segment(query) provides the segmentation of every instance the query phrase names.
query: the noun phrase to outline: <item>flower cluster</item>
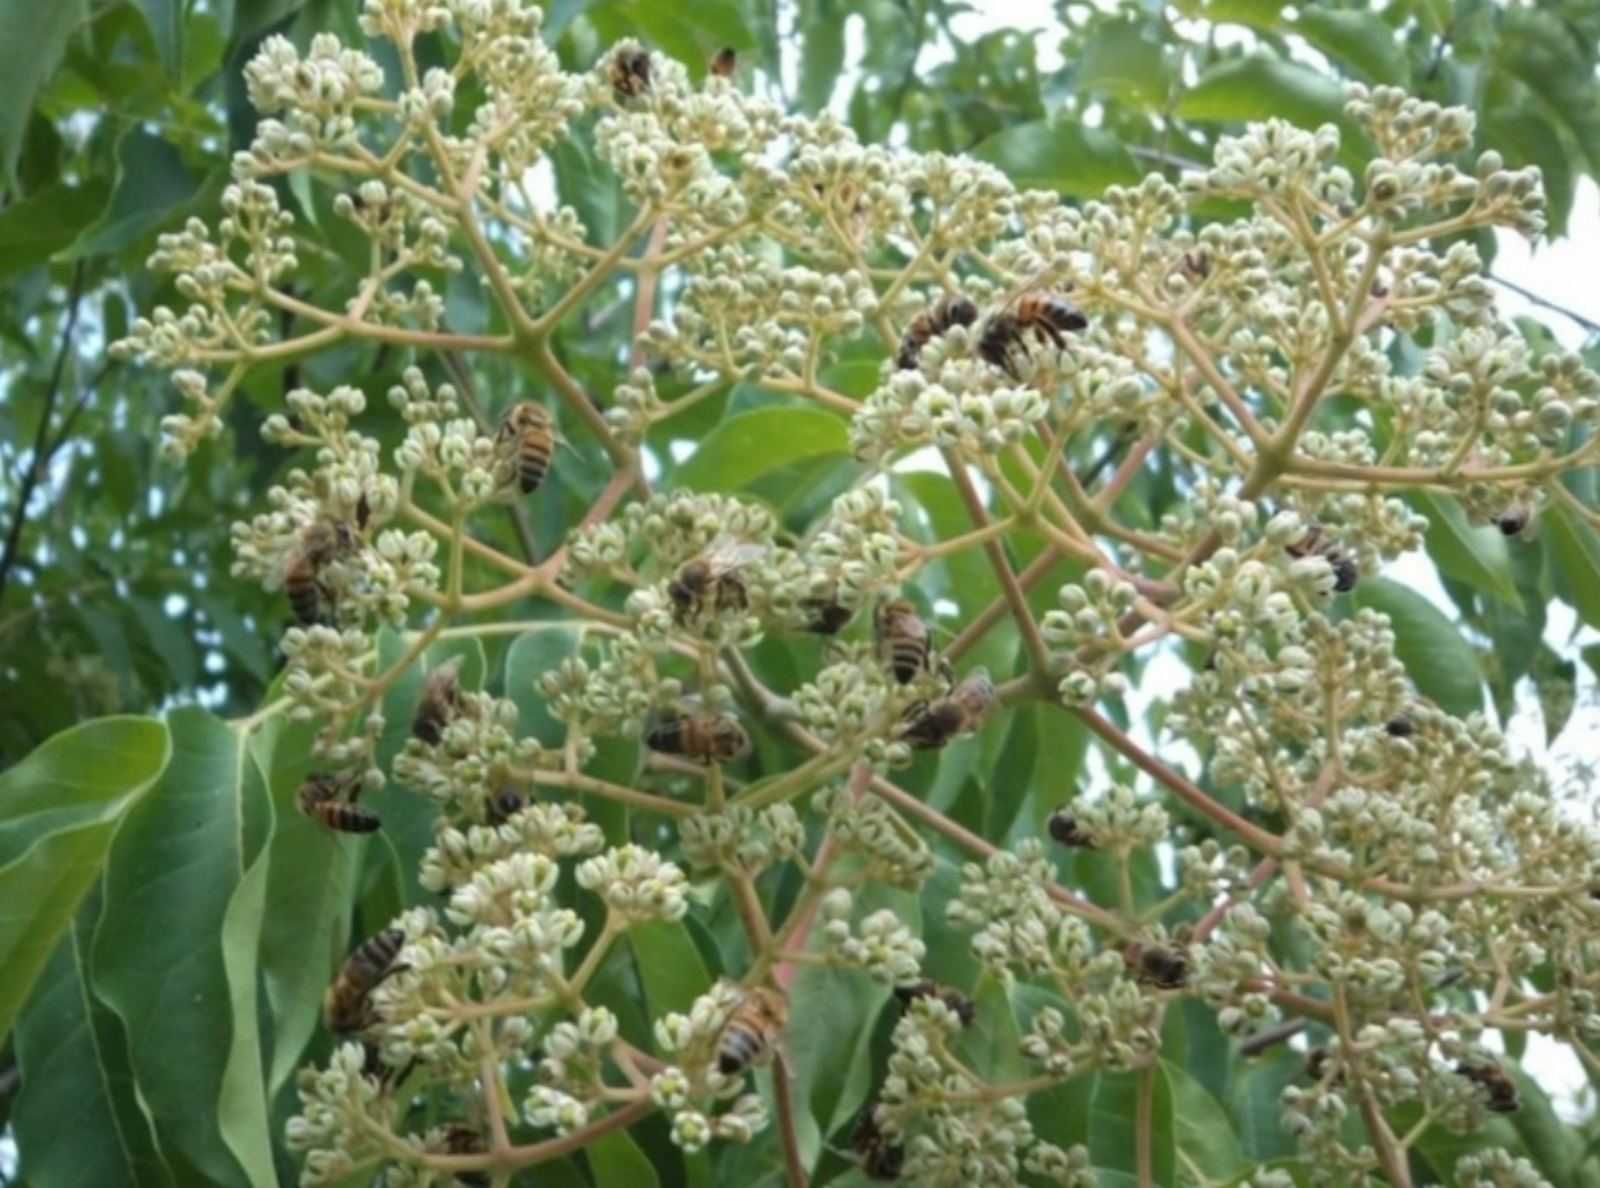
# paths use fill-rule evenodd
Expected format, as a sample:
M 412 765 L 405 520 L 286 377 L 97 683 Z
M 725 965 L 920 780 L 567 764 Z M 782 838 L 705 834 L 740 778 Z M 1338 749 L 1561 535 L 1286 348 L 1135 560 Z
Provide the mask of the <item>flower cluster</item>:
M 1345 168 L 1338 131 L 1269 120 L 1221 141 L 1213 164 L 1174 183 L 1156 175 L 1075 207 L 971 159 L 866 146 L 836 118 L 791 118 L 717 69 L 700 84 L 683 65 L 625 40 L 575 74 L 542 39 L 540 11 L 517 0 L 365 0 L 359 23 L 381 54 L 320 36 L 304 51 L 271 36 L 245 73 L 261 122 L 223 197 L 222 217 L 163 237 L 151 262 L 187 304 L 137 319 L 118 351 L 171 370 L 185 407 L 165 427 L 178 456 L 223 432 L 225 408 L 252 366 L 354 338 L 414 348 L 381 410 L 354 386 L 291 390 L 262 433 L 301 461 L 234 530 L 234 576 L 282 589 L 296 623 L 282 635 L 284 709 L 319 726 L 310 809 L 354 833 L 380 827 L 356 801 L 392 782 L 417 794 L 432 822 L 404 833 L 432 906 L 412 908 L 355 950 L 329 994 L 339 1046 L 303 1083 L 289 1137 L 314 1185 L 384 1160 L 394 1184 L 509 1170 L 584 1144 L 654 1110 L 678 1148 L 765 1141 L 771 1113 L 799 1150 L 790 1095 L 747 1090 L 791 1074 L 784 1037 L 817 1026 L 801 966 L 896 987 L 900 1018 L 840 1083 L 874 1082 L 854 1146 L 863 1167 L 929 1185 L 1093 1184 L 1088 1155 L 1037 1135 L 1026 1095 L 1088 1074 L 1153 1083 L 1166 1021 L 1185 998 L 1246 1043 L 1289 1012 L 1320 1028 L 1314 1072 L 1284 1092 L 1284 1123 L 1318 1178 L 1354 1180 L 1407 1154 L 1385 1119 L 1416 1104 L 1440 1125 L 1466 1130 L 1518 1100 L 1484 1033 L 1502 1025 L 1590 1042 L 1600 1038 L 1600 836 L 1562 815 L 1545 783 L 1484 715 L 1453 716 L 1418 693 L 1391 620 L 1346 598 L 1386 562 L 1421 548 L 1428 523 L 1406 495 L 1424 489 L 1514 537 L 1537 515 L 1583 513 L 1561 476 L 1599 459 L 1600 379 L 1576 354 L 1536 350 L 1496 315 L 1479 256 L 1457 232 L 1542 228 L 1540 179 L 1472 146 L 1471 116 L 1386 89 L 1352 88 L 1348 111 L 1380 152 L 1362 171 Z M 648 490 L 671 418 L 735 385 L 763 401 L 814 402 L 839 469 L 786 504 L 763 482 Z M 373 247 L 341 308 L 320 310 L 289 289 L 308 235 L 271 184 L 293 170 L 332 190 L 329 209 Z M 642 330 L 615 388 L 584 392 L 550 334 L 614 276 L 629 272 Z M 1185 803 L 1179 816 L 1118 769 L 1102 788 L 1011 790 L 1068 714 Z M 1197 774 L 1112 722 L 1150 651 L 1177 637 L 1205 659 L 1156 724 L 1199 754 Z M 638 209 L 612 243 L 527 183 L 570 140 Z M 563 491 L 599 492 L 545 554 L 503 552 L 490 519 L 537 499 L 552 468 Z M 934 935 L 953 927 L 986 979 L 983 1029 L 959 992 L 919 992 Z M 519 357 L 541 373 L 540 389 L 475 395 L 470 368 L 441 381 L 429 358 L 473 351 Z M 439 276 L 458 270 L 481 282 L 495 312 L 481 327 L 447 326 Z M 1489 1151 L 1460 1161 L 1460 1183 L 1537 1183 L 1527 1166 Z M 504 668 L 440 658 L 526 628 Z M 932 446 L 951 481 L 900 483 L 901 463 Z M 581 424 L 613 467 L 586 487 L 597 451 L 556 449 Z M 928 783 L 913 757 L 974 732 Z M 1028 699 L 1046 702 L 1026 730 L 989 724 Z M 938 889 L 944 908 L 915 917 L 884 908 Z M 968 620 L 951 640 L 929 622 L 948 602 Z M 1208 223 L 1197 206 L 1220 198 L 1248 211 Z M 974 569 L 994 579 L 994 609 L 973 603 Z M 278 341 L 281 310 L 315 327 Z M 948 845 L 972 857 L 948 890 Z M 943 498 L 972 519 L 966 532 L 943 523 Z

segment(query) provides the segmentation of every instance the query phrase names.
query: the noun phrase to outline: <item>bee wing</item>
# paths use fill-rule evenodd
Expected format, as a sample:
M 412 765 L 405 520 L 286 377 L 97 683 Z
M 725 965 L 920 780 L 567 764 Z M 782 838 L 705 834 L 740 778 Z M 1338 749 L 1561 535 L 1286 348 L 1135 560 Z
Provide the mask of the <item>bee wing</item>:
M 722 534 L 713 540 L 703 555 L 715 574 L 724 574 L 759 559 L 767 553 L 767 546 L 743 541 Z

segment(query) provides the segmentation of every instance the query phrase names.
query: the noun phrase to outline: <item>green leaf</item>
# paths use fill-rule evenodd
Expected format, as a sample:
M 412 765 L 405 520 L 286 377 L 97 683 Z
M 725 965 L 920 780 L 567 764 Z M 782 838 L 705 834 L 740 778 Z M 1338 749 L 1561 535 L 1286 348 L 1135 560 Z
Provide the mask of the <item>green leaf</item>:
M 1086 42 L 1076 64 L 1074 82 L 1076 89 L 1099 91 L 1127 101 L 1150 111 L 1160 111 L 1165 107 L 1173 81 L 1172 72 L 1160 41 L 1148 36 L 1149 28 L 1145 23 L 1131 20 L 1109 21 L 1097 27 Z
M 507 651 L 505 662 L 505 696 L 517 705 L 519 716 L 517 731 L 519 737 L 531 736 L 547 747 L 558 747 L 565 737 L 566 727 L 549 714 L 544 695 L 537 686 L 540 675 L 559 666 L 560 662 L 577 653 L 583 630 L 578 625 L 553 622 L 547 625 L 532 629 L 519 636 Z
M 988 137 L 972 149 L 971 155 L 1003 169 L 1019 189 L 1053 190 L 1075 198 L 1097 198 L 1111 185 L 1130 185 L 1137 182 L 1143 174 L 1118 138 L 1103 130 L 1067 121 L 1035 120 L 1021 123 Z
M 1326 54 L 1336 67 L 1368 83 L 1406 85 L 1409 81 L 1409 71 L 1402 47 L 1387 24 L 1371 12 L 1334 9 L 1319 4 L 1300 7 L 1299 17 L 1293 26 L 1309 43 Z
M 1139 1077 L 1147 1074 L 1154 1079 L 1151 1115 L 1151 1151 L 1153 1183 L 1166 1185 L 1176 1183 L 1175 1166 L 1176 1162 L 1173 1099 L 1167 1078 L 1161 1075 L 1159 1069 L 1150 1069 L 1143 1073 L 1102 1073 L 1097 1084 L 1090 1112 L 1089 1145 L 1092 1160 L 1096 1165 L 1131 1173 L 1137 1171 L 1137 1102 Z
M 87 229 L 67 254 L 72 259 L 116 252 L 172 219 L 176 211 L 195 196 L 201 181 L 187 169 L 175 145 L 136 126 L 128 131 L 118 142 L 116 183 L 109 204 L 96 224 Z
M 658 1018 L 669 1012 L 687 1013 L 696 999 L 710 988 L 711 978 L 685 924 L 652 921 L 630 927 L 628 934 L 651 1017 Z
M 626 1185 L 630 1188 L 656 1188 L 661 1182 L 653 1164 L 626 1131 L 613 1131 L 584 1148 L 596 1185 Z
M 1521 610 L 1523 602 L 1517 590 L 1506 538 L 1493 526 L 1472 524 L 1457 501 L 1447 496 L 1418 491 L 1410 500 L 1429 521 L 1425 544 L 1430 556 L 1442 572 Z
M 1227 1115 L 1220 1103 L 1197 1081 L 1179 1066 L 1163 1060 L 1162 1071 L 1166 1079 L 1176 1126 L 1176 1142 L 1186 1158 L 1186 1163 L 1211 1179 L 1229 1179 L 1245 1169 L 1247 1160 Z
M 224 950 L 238 945 L 237 929 L 253 922 L 231 906 L 260 848 L 250 838 L 261 804 L 247 805 L 249 770 L 243 745 L 228 725 L 203 710 L 189 708 L 171 713 L 172 759 L 157 787 L 130 813 L 119 834 L 105 873 L 105 906 L 92 948 L 95 990 L 126 1025 L 138 1089 L 154 1119 L 162 1149 L 182 1156 L 216 1185 L 261 1184 L 236 1160 L 238 1068 L 255 1036 L 235 1038 L 236 959 Z M 263 1091 L 255 1088 L 265 1126 Z
M 273 1052 L 266 1080 L 269 1099 L 287 1082 L 316 1026 L 320 1000 L 348 946 L 351 914 L 359 872 L 370 839 L 331 831 L 298 811 L 294 796 L 311 770 L 310 747 L 315 724 L 289 724 L 280 716 L 265 723 L 250 740 L 249 751 L 270 794 L 277 822 L 263 859 L 268 871 L 266 900 L 271 906 L 260 926 L 259 955 L 267 1011 L 273 1029 Z
M 98 879 L 117 828 L 149 792 L 172 756 L 171 742 L 165 725 L 150 718 L 114 717 L 88 722 L 57 734 L 0 776 L 0 905 L 0 1002 L 0 1038 L 4 1038 L 84 896 Z
M 1362 580 L 1352 596 L 1358 606 L 1379 611 L 1389 616 L 1396 638 L 1395 652 L 1421 693 L 1449 712 L 1462 717 L 1482 709 L 1482 676 L 1475 653 L 1456 628 L 1427 598 L 1396 582 L 1377 577 Z
M 143 13 L 166 73 L 174 79 L 178 76 L 182 60 L 183 48 L 183 29 L 182 10 L 184 6 L 180 0 L 136 0 L 137 5 Z
M 1592 626 L 1600 626 L 1600 534 L 1569 507 L 1555 501 L 1542 516 L 1555 559 L 1565 578 L 1564 596 L 1570 601 L 1584 622 Z
M 1281 1122 L 1283 1089 L 1303 1075 L 1303 1064 L 1297 1054 L 1279 1046 L 1269 1054 L 1247 1062 L 1238 1062 L 1229 1088 L 1228 1105 L 1236 1124 L 1236 1132 L 1248 1157 L 1257 1160 L 1266 1160 L 1293 1154 L 1296 1148 L 1293 1138 L 1284 1131 Z
M 800 57 L 800 70 L 797 100 L 801 111 L 811 115 L 825 108 L 842 71 L 844 56 L 844 13 L 839 10 L 838 0 L 805 0 L 799 26 L 805 47 Z
M 1182 119 L 1204 122 L 1241 122 L 1279 117 L 1304 127 L 1315 127 L 1328 122 L 1338 122 L 1343 106 L 1343 89 L 1337 81 L 1298 64 L 1263 55 L 1228 60 L 1206 70 L 1192 86 L 1188 87 L 1175 106 L 1175 114 Z
M 44 4 L 37 0 L 0 0 L 0 80 L 4 80 L 4 101 L 0 103 L 0 177 L 8 186 L 15 181 L 15 171 L 25 128 L 40 88 L 56 70 L 71 35 L 88 14 L 87 0 L 53 0 Z
M 110 182 L 97 175 L 76 186 L 57 182 L 22 200 L 0 209 L 0 280 L 45 262 L 58 252 L 71 245 L 105 208 L 111 192 Z
M 699 445 L 694 454 L 677 469 L 672 485 L 699 491 L 730 491 L 740 489 L 763 475 L 797 461 L 822 455 L 845 454 L 848 450 L 847 422 L 836 414 L 818 409 L 785 406 L 764 408 L 734 416 L 718 425 Z
M 173 1174 L 161 1158 L 150 1122 L 138 1103 L 128 1059 L 127 1038 L 118 1019 L 91 996 L 88 947 L 101 909 L 99 889 L 91 892 L 57 946 L 15 1028 L 15 1042 L 22 1082 L 11 1119 L 29 1182 L 37 1188 L 74 1188 L 85 1183 L 101 1188 L 174 1185 Z

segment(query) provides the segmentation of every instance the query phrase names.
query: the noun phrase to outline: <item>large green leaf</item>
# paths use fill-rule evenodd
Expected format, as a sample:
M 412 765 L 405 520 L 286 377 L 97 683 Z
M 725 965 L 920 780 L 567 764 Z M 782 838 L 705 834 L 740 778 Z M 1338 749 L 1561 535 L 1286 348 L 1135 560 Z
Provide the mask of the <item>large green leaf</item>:
M 0 107 L 0 180 L 9 185 L 15 178 L 15 169 L 25 128 L 39 90 L 59 64 L 71 34 L 88 14 L 87 0 L 0 0 L 0 78 L 5 92 Z
M 1380 18 L 1370 12 L 1335 9 L 1318 5 L 1302 6 L 1293 28 L 1315 47 L 1327 55 L 1336 68 L 1371 84 L 1405 85 L 1409 80 L 1409 71 L 1404 53 L 1393 32 Z
M 27 198 L 0 209 L 0 279 L 42 264 L 56 253 L 72 244 L 105 207 L 111 192 L 110 180 L 94 176 L 78 185 L 57 180 Z
M 143 13 L 164 68 L 169 76 L 177 77 L 182 60 L 184 23 L 183 18 L 183 9 L 188 6 L 181 0 L 137 0 L 137 4 Z
M 1093 1162 L 1098 1166 L 1132 1173 L 1137 1172 L 1137 1099 L 1140 1075 L 1153 1075 L 1150 1146 L 1154 1184 L 1176 1184 L 1176 1153 L 1173 1098 L 1167 1079 L 1158 1067 L 1143 1073 L 1102 1073 L 1097 1084 L 1090 1112 L 1089 1147 Z
M 565 736 L 565 726 L 551 715 L 538 685 L 540 675 L 559 666 L 562 661 L 576 653 L 583 632 L 578 625 L 553 622 L 521 634 L 507 651 L 505 662 L 505 695 L 518 706 L 518 736 L 533 736 L 546 747 L 558 747 Z
M 1175 113 L 1179 118 L 1204 122 L 1241 122 L 1279 117 L 1304 127 L 1315 127 L 1328 122 L 1338 123 L 1344 100 L 1340 83 L 1305 66 L 1262 54 L 1225 61 L 1206 70 L 1175 104 Z
M 799 25 L 804 41 L 804 50 L 800 57 L 798 101 L 801 110 L 810 113 L 820 112 L 826 105 L 839 78 L 843 67 L 845 13 L 839 11 L 838 0 L 804 0 Z
M 596 1185 L 626 1185 L 630 1188 L 655 1188 L 660 1182 L 656 1169 L 634 1140 L 626 1131 L 618 1131 L 604 1136 L 584 1149 Z
M 169 718 L 174 754 L 160 783 L 127 818 L 107 866 L 105 905 L 93 945 L 94 988 L 128 1028 L 134 1074 L 164 1150 L 179 1152 L 213 1183 L 226 1186 L 271 1184 L 258 1167 L 247 1168 L 235 1152 L 251 1153 L 239 1139 L 239 1072 L 257 1043 L 254 969 L 245 970 L 235 954 L 242 929 L 259 926 L 252 866 L 261 849 L 260 816 L 271 809 L 241 741 L 228 724 L 199 709 L 178 709 Z M 259 1125 L 265 1142 L 265 1095 L 259 1083 L 254 1087 Z M 243 885 L 245 897 L 240 908 L 232 906 Z M 241 1003 L 248 1009 L 241 1019 L 233 1013 Z
M 266 912 L 260 927 L 259 956 L 267 1012 L 273 1026 L 272 1058 L 266 1079 L 270 1098 L 286 1083 L 317 1024 L 320 999 L 346 949 L 360 865 L 370 839 L 331 831 L 297 810 L 294 796 L 310 770 L 310 743 L 315 726 L 274 719 L 262 726 L 250 740 L 249 751 L 270 794 L 275 813 L 275 828 L 262 861 L 267 868 Z
M 1524 604 L 1517 590 L 1506 539 L 1498 530 L 1490 526 L 1472 524 L 1454 498 L 1419 491 L 1411 499 L 1429 523 L 1425 542 L 1430 556 L 1443 573 L 1497 598 L 1520 610 Z
M 1352 596 L 1358 605 L 1383 612 L 1389 617 L 1396 637 L 1395 652 L 1421 693 L 1452 714 L 1464 716 L 1482 709 L 1483 682 L 1476 655 L 1457 629 L 1427 598 L 1403 585 L 1380 577 L 1361 580 Z
M 728 491 L 740 489 L 766 473 L 806 458 L 848 452 L 847 423 L 837 415 L 820 409 L 787 406 L 763 408 L 734 416 L 721 423 L 701 442 L 693 455 L 676 472 L 673 485 L 701 491 Z
M 1176 1129 L 1176 1143 L 1186 1158 L 1186 1166 L 1192 1166 L 1212 1179 L 1227 1180 L 1245 1169 L 1247 1160 L 1223 1107 L 1202 1085 L 1178 1065 L 1163 1061 L 1162 1073 L 1167 1082 Z
M 171 758 L 171 742 L 164 724 L 149 718 L 115 717 L 88 722 L 58 734 L 0 776 L 0 1014 L 0 1038 L 6 1034 L 86 893 L 99 877 L 116 829 L 147 795 Z
M 695 999 L 710 988 L 711 978 L 685 924 L 653 921 L 636 925 L 629 929 L 628 935 L 651 1016 L 658 1019 L 668 1012 L 688 1013 Z
M 87 229 L 68 255 L 74 258 L 116 252 L 171 219 L 175 211 L 193 197 L 201 182 L 189 171 L 176 147 L 170 141 L 134 127 L 118 143 L 116 183 L 109 204 L 96 224 Z
M 1565 577 L 1563 593 L 1572 603 L 1584 622 L 1592 626 L 1600 626 L 1600 534 L 1568 507 L 1556 502 L 1543 514 L 1541 521 L 1547 532 L 1554 556 Z
M 1161 43 L 1149 35 L 1149 27 L 1144 22 L 1128 20 L 1106 22 L 1097 28 L 1087 41 L 1075 65 L 1074 83 L 1078 89 L 1101 91 L 1126 100 L 1151 111 L 1159 111 L 1165 106 L 1173 80 L 1173 72 Z
M 1109 133 L 1073 122 L 1038 120 L 1018 124 L 988 137 L 972 150 L 972 155 L 1005 171 L 1019 188 L 1053 190 L 1075 198 L 1098 198 L 1109 186 L 1136 184 L 1142 173 L 1119 139 Z
M 127 1038 L 117 1017 L 91 996 L 88 947 L 102 907 L 97 889 L 86 898 L 76 918 L 60 940 L 16 1026 L 15 1037 L 22 1084 L 11 1118 L 29 1183 L 37 1188 L 168 1186 L 176 1183 L 157 1147 L 151 1122 L 138 1102 L 128 1058 Z

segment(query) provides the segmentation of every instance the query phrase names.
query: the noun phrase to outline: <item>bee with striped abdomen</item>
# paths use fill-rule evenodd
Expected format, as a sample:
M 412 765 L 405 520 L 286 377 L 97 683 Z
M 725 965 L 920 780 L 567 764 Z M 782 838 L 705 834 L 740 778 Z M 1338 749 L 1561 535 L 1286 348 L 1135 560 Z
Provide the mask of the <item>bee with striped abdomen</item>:
M 691 713 L 667 716 L 657 721 L 646 733 L 645 740 L 650 749 L 666 754 L 679 755 L 708 765 L 731 762 L 745 753 L 750 745 L 749 737 L 739 722 L 727 714 L 709 713 Z
M 323 1003 L 324 1021 L 329 1031 L 340 1035 L 364 1030 L 377 1020 L 369 1000 L 370 992 L 389 976 L 405 968 L 394 963 L 405 943 L 405 932 L 398 928 L 389 928 L 365 940 L 353 950 L 326 991 Z
M 299 788 L 296 799 L 300 811 L 332 830 L 353 833 L 369 833 L 380 829 L 380 819 L 376 814 L 355 804 L 365 778 L 361 772 L 353 772 L 343 776 L 327 773 L 311 774 Z
M 748 991 L 731 1013 L 719 1033 L 716 1044 L 717 1069 L 725 1076 L 735 1076 L 770 1056 L 788 1023 L 788 1001 L 784 992 L 772 987 L 758 987 Z
M 523 494 L 531 494 L 541 485 L 549 470 L 555 443 L 555 437 L 550 416 L 541 405 L 533 401 L 520 401 L 510 406 L 502 417 L 496 440 L 501 462 L 508 476 L 505 483 L 514 481 Z
M 978 345 L 978 353 L 985 361 L 1002 370 L 1014 380 L 1020 378 L 1015 363 L 1015 352 L 1024 349 L 1024 335 L 1031 330 L 1038 339 L 1048 341 L 1058 350 L 1066 348 L 1064 333 L 1081 331 L 1088 326 L 1084 314 L 1058 295 L 1043 291 L 1032 291 L 1018 298 L 1014 312 L 1001 312 L 991 316 L 985 324 Z
M 942 747 L 957 735 L 975 730 L 994 703 L 995 688 L 986 668 L 979 667 L 973 670 L 945 696 L 931 702 L 918 702 L 908 708 L 900 736 L 914 749 L 936 749 Z
M 355 535 L 347 524 L 319 518 L 305 529 L 298 544 L 287 556 L 283 572 L 283 585 L 296 621 L 303 627 L 329 622 L 334 608 L 335 593 L 325 580 L 325 568 L 337 558 L 350 552 L 356 545 Z
M 907 327 L 896 356 L 896 369 L 908 370 L 916 367 L 921 350 L 931 338 L 942 334 L 955 325 L 970 326 L 977 320 L 978 312 L 976 305 L 964 295 L 957 293 L 944 296 L 930 309 L 917 316 Z
M 613 55 L 608 67 L 608 77 L 618 101 L 630 100 L 647 92 L 651 85 L 651 62 L 648 52 L 639 47 L 619 48 Z
M 446 727 L 460 712 L 463 704 L 459 680 L 459 672 L 464 658 L 458 655 L 441 664 L 428 674 L 423 683 L 422 693 L 412 725 L 412 732 L 415 737 L 431 745 L 438 744 Z
M 1494 1113 L 1513 1113 L 1520 1108 L 1520 1100 L 1516 1084 L 1500 1066 L 1489 1064 L 1472 1064 L 1463 1062 L 1457 1065 L 1456 1072 L 1482 1088 L 1486 1095 L 1485 1108 Z
M 1163 989 L 1174 989 L 1182 987 L 1187 982 L 1188 960 L 1184 953 L 1154 945 L 1134 944 L 1128 945 L 1123 954 L 1126 965 L 1135 974 L 1135 980 L 1141 984 Z
M 910 601 L 897 598 L 880 603 L 875 614 L 875 637 L 879 656 L 886 661 L 899 684 L 909 684 L 919 673 L 930 670 L 930 630 Z
M 749 603 L 748 592 L 742 574 L 743 568 L 766 553 L 763 546 L 719 535 L 704 552 L 681 565 L 667 586 L 667 593 L 673 605 L 675 619 L 681 626 L 702 615 L 709 604 L 717 612 L 746 609 Z

